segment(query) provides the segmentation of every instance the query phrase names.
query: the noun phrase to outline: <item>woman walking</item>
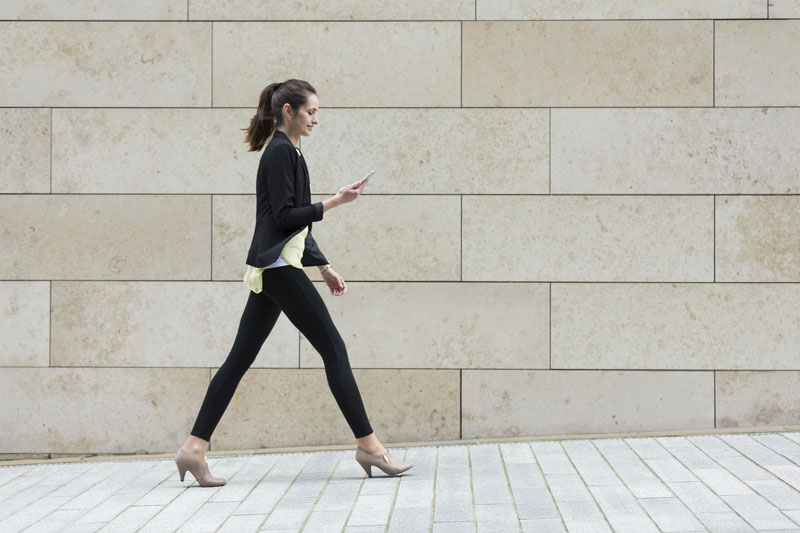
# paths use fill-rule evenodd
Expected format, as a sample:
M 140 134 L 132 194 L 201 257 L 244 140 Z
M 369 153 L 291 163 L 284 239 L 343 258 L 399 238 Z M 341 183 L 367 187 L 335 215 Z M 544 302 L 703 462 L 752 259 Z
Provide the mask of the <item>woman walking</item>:
M 301 136 L 309 136 L 317 120 L 318 101 L 315 89 L 305 81 L 293 79 L 280 83 L 272 83 L 261 92 L 257 113 L 252 119 L 245 138 L 251 152 L 260 150 L 272 134 L 260 160 L 257 176 L 257 212 L 255 229 L 247 259 L 244 280 L 250 291 L 230 353 L 211 381 L 190 435 L 175 457 L 181 481 L 188 469 L 202 487 L 225 485 L 225 480 L 212 476 L 205 461 L 205 454 L 211 435 L 228 405 L 240 380 L 252 363 L 282 311 L 322 356 L 329 387 L 357 442 L 356 459 L 370 478 L 372 465 L 390 475 L 402 473 L 412 467 L 412 463 L 397 459 L 383 447 L 371 427 L 351 369 L 345 345 L 335 326 L 321 297 L 304 271 L 303 266 L 317 266 L 332 295 L 340 296 L 346 293 L 345 281 L 331 266 L 318 247 L 311 233 L 312 223 L 322 220 L 324 212 L 354 200 L 363 192 L 367 182 L 358 182 L 342 187 L 334 196 L 311 205 L 308 170 L 303 155 L 297 147 Z

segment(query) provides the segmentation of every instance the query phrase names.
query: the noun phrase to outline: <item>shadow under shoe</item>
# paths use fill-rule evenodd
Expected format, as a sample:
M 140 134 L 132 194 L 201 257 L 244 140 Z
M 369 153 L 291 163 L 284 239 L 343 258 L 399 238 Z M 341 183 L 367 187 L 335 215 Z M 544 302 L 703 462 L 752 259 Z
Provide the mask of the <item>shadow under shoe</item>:
M 175 460 L 179 473 L 181 481 L 184 481 L 184 477 L 187 470 L 191 472 L 200 486 L 209 487 L 220 486 L 225 485 L 226 481 L 225 479 L 213 477 L 210 472 L 207 463 L 200 463 L 190 458 L 181 446 L 177 453 Z
M 372 477 L 371 469 L 372 465 L 378 468 L 388 475 L 396 475 L 406 471 L 412 467 L 413 463 L 395 458 L 387 449 L 387 453 L 381 454 L 371 454 L 361 447 L 357 445 L 356 456 L 356 460 L 363 468 L 369 477 Z

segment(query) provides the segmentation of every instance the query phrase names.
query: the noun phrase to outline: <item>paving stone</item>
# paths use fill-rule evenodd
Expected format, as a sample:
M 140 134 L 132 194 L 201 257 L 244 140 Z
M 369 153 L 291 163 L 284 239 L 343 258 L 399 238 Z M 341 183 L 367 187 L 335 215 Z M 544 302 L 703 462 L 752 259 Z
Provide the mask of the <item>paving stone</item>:
M 698 481 L 697 477 L 688 470 L 685 466 L 672 456 L 660 458 L 645 458 L 644 461 L 662 481 L 669 482 L 677 482 Z
M 432 520 L 431 506 L 427 507 L 395 507 L 392 512 L 389 523 L 389 532 L 405 533 L 415 531 L 428 531 Z
M 575 474 L 559 474 L 557 475 L 546 475 L 545 477 L 553 497 L 557 503 L 564 501 L 581 501 L 592 500 L 592 497 L 579 475 Z
M 627 531 L 633 533 L 658 532 L 658 528 L 648 516 L 631 492 L 625 486 L 591 486 L 590 490 L 612 528 L 617 532 Z
M 237 533 L 254 532 L 258 530 L 260 525 L 265 521 L 268 515 L 264 514 L 260 515 L 256 514 L 244 515 L 235 515 L 229 516 L 218 531 L 220 533 Z
M 638 498 L 647 498 L 668 497 L 673 495 L 647 466 L 627 445 L 624 441 L 615 441 L 609 438 L 609 441 L 597 440 L 595 444 L 623 482 L 633 493 Z
M 484 505 L 476 504 L 475 509 L 477 528 L 477 532 L 496 532 L 501 533 L 511 531 L 519 531 L 520 528 L 517 516 L 511 504 L 492 504 Z
M 385 525 L 389 518 L 395 494 L 363 495 L 359 494 L 354 507 L 347 523 L 348 527 L 352 526 L 375 525 Z
M 680 500 L 694 513 L 718 513 L 731 512 L 731 510 L 720 497 L 715 494 L 705 485 L 701 482 L 678 482 L 676 483 L 668 482 L 667 485 Z
M 349 511 L 318 511 L 316 508 L 309 517 L 304 527 L 304 531 L 319 533 L 340 533 L 345 526 Z
M 719 495 L 752 494 L 752 490 L 729 472 L 721 468 L 697 468 L 691 470 L 693 474 L 697 476 L 702 481 L 712 490 Z
M 517 512 L 520 519 L 551 519 L 560 518 L 559 513 L 550 491 L 546 488 L 520 488 L 513 491 Z
M 510 504 L 512 500 L 508 480 L 504 475 L 501 477 L 479 477 L 473 476 L 472 482 L 473 490 L 473 500 L 476 505 L 489 504 Z
M 605 519 L 594 501 L 559 501 L 558 504 L 559 509 L 567 528 L 570 533 L 576 532 L 585 533 L 611 531 Z
M 706 527 L 711 533 L 742 533 L 756 531 L 751 527 L 740 517 L 736 514 L 732 512 L 724 513 L 697 513 L 696 516 Z
M 639 500 L 640 503 L 660 529 L 664 532 L 705 531 L 704 527 L 684 504 L 677 498 L 645 498 Z
M 800 510 L 800 492 L 779 480 L 775 479 L 773 480 L 754 480 L 748 481 L 748 485 L 775 506 L 782 510 Z
M 431 507 L 433 503 L 433 479 L 419 479 L 407 477 L 400 481 L 394 504 L 394 508 L 415 507 Z
M 160 511 L 163 507 L 158 505 L 152 506 L 138 506 L 134 505 L 126 509 L 103 526 L 102 530 L 116 533 L 135 532 Z
M 433 522 L 432 533 L 474 533 L 476 530 L 476 522 L 463 522 Z
M 562 520 L 560 519 L 540 519 L 520 520 L 523 533 L 562 533 L 565 531 Z
M 590 486 L 597 485 L 622 485 L 621 481 L 613 470 L 605 461 L 605 460 L 590 441 L 577 440 L 564 442 L 564 448 L 573 464 L 584 481 L 586 485 Z
M 753 527 L 758 530 L 775 529 L 797 529 L 798 525 L 791 520 L 776 507 L 759 495 L 755 494 L 747 494 L 743 495 L 733 495 L 721 496 L 724 501 L 736 512 Z
M 238 502 L 229 502 L 207 502 L 178 530 L 185 533 L 198 532 L 211 532 L 216 531 L 219 527 L 232 513 L 238 504 Z
M 474 518 L 472 495 L 471 491 L 451 491 L 437 492 L 435 497 L 434 510 L 434 522 L 462 522 Z

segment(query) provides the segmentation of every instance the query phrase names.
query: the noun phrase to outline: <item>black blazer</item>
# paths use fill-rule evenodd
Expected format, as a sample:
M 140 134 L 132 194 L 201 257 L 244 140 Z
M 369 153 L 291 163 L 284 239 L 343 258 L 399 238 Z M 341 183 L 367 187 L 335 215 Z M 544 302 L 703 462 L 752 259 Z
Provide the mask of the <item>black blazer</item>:
M 265 267 L 277 260 L 285 244 L 293 237 L 302 231 L 303 227 L 308 226 L 308 232 L 305 239 L 305 247 L 301 262 L 303 266 L 326 265 L 328 261 L 319 249 L 311 233 L 312 223 L 323 219 L 323 206 L 321 201 L 311 205 L 309 174 L 304 158 L 297 152 L 293 144 L 283 132 L 276 131 L 262 154 L 257 173 L 257 200 L 255 229 L 247 257 L 246 263 L 255 267 Z

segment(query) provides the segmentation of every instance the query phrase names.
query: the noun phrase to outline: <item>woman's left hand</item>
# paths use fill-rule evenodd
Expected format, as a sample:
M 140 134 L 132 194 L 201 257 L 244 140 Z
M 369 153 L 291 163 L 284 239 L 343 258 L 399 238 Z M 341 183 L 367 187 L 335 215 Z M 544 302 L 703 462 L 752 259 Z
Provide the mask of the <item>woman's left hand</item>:
M 343 278 L 331 268 L 327 268 L 321 275 L 326 284 L 331 291 L 331 294 L 335 296 L 343 295 L 346 291 L 346 284 Z

